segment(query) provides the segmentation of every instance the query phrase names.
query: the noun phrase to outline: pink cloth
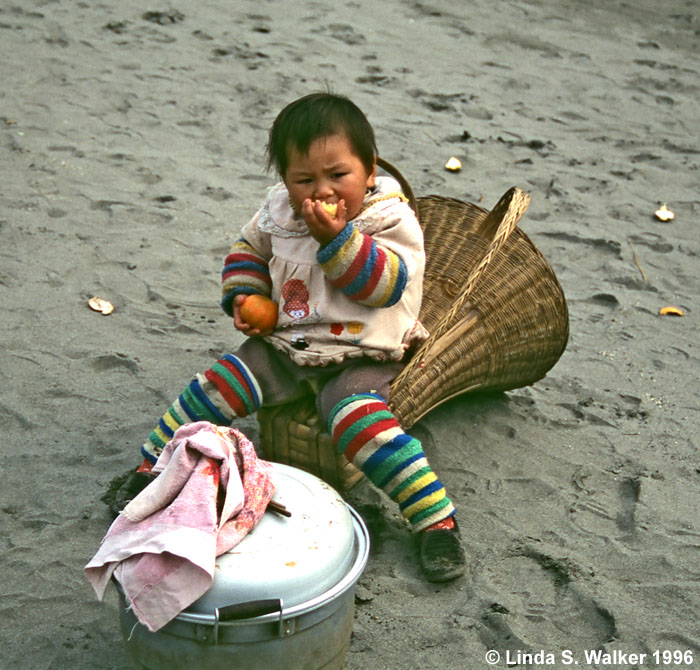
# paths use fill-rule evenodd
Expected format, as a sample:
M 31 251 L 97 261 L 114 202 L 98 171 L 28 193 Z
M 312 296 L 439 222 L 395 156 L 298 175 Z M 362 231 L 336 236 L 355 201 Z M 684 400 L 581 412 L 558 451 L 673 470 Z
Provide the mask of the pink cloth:
M 274 492 L 267 462 L 258 459 L 252 443 L 236 429 L 218 427 L 208 422 L 197 422 L 180 427 L 164 449 L 152 472 L 160 475 L 127 505 L 111 526 L 95 556 L 85 567 L 86 575 L 101 600 L 112 575 L 119 581 L 126 597 L 139 621 L 152 631 L 160 629 L 205 593 L 213 583 L 216 556 L 228 551 L 244 538 L 262 516 Z M 225 493 L 220 515 L 217 510 L 220 483 Z

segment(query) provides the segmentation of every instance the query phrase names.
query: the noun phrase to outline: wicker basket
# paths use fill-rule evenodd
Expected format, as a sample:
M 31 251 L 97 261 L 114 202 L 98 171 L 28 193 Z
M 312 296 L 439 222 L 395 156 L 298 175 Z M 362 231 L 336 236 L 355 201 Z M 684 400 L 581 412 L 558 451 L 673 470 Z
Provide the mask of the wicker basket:
M 523 192 L 512 188 L 490 212 L 472 204 L 436 196 L 418 198 L 418 215 L 423 225 L 428 256 L 421 320 L 432 334 L 408 363 L 391 387 L 391 406 L 403 427 L 409 427 L 438 405 L 457 395 L 476 390 L 507 390 L 529 385 L 541 379 L 559 359 L 567 345 L 569 329 L 568 312 L 563 292 L 550 266 L 528 237 L 516 225 L 530 200 Z
M 315 474 L 335 488 L 341 490 L 348 490 L 364 477 L 363 473 L 336 451 L 330 436 L 324 429 L 317 411 L 314 396 L 308 395 L 298 400 L 285 404 L 259 408 L 257 415 L 259 426 L 260 446 L 264 456 L 268 460 L 291 465 Z
M 409 185 L 398 170 L 383 160 L 380 166 L 398 179 L 416 212 L 424 231 L 427 261 L 420 319 L 432 335 L 415 353 L 391 386 L 390 407 L 406 430 L 435 407 L 460 394 L 478 390 L 508 390 L 532 384 L 542 378 L 561 357 L 568 341 L 569 323 L 565 296 L 549 264 L 517 224 L 529 204 L 529 196 L 519 189 L 511 188 L 491 211 L 464 201 L 434 195 L 415 199 Z M 312 396 L 292 404 L 259 410 L 261 447 L 265 457 L 307 469 L 342 489 L 347 489 L 363 476 L 335 452 L 329 436 L 322 431 Z

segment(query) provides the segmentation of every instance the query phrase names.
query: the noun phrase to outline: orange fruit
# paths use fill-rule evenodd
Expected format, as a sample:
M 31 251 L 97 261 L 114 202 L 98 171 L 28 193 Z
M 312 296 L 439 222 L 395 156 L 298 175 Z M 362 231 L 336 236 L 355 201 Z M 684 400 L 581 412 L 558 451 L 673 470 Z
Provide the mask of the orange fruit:
M 240 310 L 240 317 L 249 325 L 262 331 L 272 330 L 277 323 L 278 313 L 278 304 L 270 299 L 264 296 L 256 294 L 250 294 L 241 305 Z

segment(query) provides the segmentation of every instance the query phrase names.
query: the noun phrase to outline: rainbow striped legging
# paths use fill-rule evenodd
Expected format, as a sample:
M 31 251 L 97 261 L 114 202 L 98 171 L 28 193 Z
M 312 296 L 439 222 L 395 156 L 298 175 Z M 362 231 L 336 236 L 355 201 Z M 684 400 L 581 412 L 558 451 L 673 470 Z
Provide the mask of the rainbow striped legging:
M 198 373 L 161 418 L 142 448 L 143 456 L 154 462 L 177 428 L 186 423 L 205 420 L 218 425 L 230 425 L 235 418 L 249 415 L 264 404 L 275 404 L 293 399 L 309 387 L 317 389 L 317 404 L 321 418 L 326 422 L 334 443 L 347 459 L 363 471 L 370 481 L 385 492 L 398 504 L 403 516 L 415 530 L 421 530 L 454 514 L 455 510 L 442 484 L 430 467 L 420 442 L 403 431 L 385 401 L 389 394 L 389 384 L 402 368 L 400 363 L 380 363 L 364 359 L 354 359 L 338 365 L 320 367 L 300 366 L 260 338 L 250 338 L 234 353 L 224 355 L 203 373 Z

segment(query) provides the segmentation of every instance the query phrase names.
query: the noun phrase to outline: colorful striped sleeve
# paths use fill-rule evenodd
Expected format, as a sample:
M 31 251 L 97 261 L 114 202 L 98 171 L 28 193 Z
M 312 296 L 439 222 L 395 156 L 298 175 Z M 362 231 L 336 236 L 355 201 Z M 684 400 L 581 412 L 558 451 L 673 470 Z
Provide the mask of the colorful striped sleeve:
M 267 261 L 262 257 L 250 243 L 243 238 L 235 242 L 225 260 L 222 276 L 222 307 L 227 314 L 231 316 L 233 312 L 233 301 L 236 295 L 243 294 L 259 294 L 270 297 L 271 291 L 271 280 Z
M 317 258 L 322 268 L 332 284 L 350 298 L 362 304 L 375 307 L 389 307 L 396 304 L 401 297 L 407 282 L 407 271 L 403 260 L 394 252 L 376 244 L 372 237 L 355 229 L 352 223 L 348 222 L 345 228 L 328 244 L 318 251 Z

